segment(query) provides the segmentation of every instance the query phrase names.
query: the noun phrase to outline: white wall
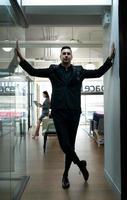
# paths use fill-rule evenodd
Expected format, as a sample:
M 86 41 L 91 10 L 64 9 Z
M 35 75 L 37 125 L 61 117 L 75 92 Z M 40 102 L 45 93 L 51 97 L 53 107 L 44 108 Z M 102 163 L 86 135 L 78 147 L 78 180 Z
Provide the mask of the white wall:
M 115 43 L 116 51 L 115 61 L 113 67 L 106 74 L 104 80 L 105 92 L 104 99 L 105 127 L 105 166 L 104 168 L 106 177 L 110 182 L 115 190 L 117 191 L 119 196 L 120 196 L 121 186 L 120 163 L 120 98 L 119 67 L 119 50 L 118 23 L 118 0 L 114 0 L 113 2 L 112 13 L 111 26 L 105 29 L 104 46 L 105 58 L 107 57 L 108 49 L 110 49 L 111 44 L 114 40 Z

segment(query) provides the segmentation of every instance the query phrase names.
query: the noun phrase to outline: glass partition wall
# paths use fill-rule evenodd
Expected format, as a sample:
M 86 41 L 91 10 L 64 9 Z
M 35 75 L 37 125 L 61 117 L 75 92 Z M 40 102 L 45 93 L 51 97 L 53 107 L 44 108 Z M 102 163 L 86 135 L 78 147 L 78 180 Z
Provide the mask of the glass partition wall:
M 28 127 L 28 104 L 29 106 L 28 99 L 28 82 L 25 76 L 17 66 L 16 58 L 14 58 L 14 49 L 4 49 L 0 45 L 0 199 L 2 200 L 6 199 L 7 200 L 11 199 L 16 200 L 20 199 L 29 178 L 26 173 L 26 141 L 25 137 L 27 133 Z M 7 40 L 9 44 L 12 37 L 13 29 L 22 29 L 16 23 L 15 19 L 14 22 L 10 21 L 11 6 L 8 1 L 2 1 L 7 3 L 4 5 L 0 5 L 0 10 L 2 18 L 0 20 L 0 40 L 2 41 Z

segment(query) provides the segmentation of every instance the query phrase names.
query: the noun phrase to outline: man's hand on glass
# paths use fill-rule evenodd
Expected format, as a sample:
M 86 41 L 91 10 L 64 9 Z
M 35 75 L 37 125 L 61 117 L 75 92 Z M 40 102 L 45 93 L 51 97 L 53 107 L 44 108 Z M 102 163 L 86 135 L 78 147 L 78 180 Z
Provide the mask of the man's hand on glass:
M 21 54 L 20 47 L 19 49 L 18 39 L 16 42 L 16 46 L 15 50 L 14 50 L 18 57 L 19 57 L 20 61 L 25 59 L 23 57 Z

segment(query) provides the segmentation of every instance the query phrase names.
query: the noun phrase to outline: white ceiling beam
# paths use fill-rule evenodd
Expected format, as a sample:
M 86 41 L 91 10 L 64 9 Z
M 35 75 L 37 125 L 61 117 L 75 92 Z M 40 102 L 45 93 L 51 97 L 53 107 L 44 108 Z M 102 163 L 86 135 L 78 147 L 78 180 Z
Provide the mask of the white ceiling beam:
M 97 48 L 101 48 L 103 46 L 102 42 L 98 41 L 77 41 L 73 40 L 75 41 L 19 41 L 19 44 L 20 48 L 61 48 L 63 46 L 68 46 L 80 48 L 91 48 L 89 47 Z M 0 48 L 6 47 L 10 47 L 15 48 L 16 42 L 17 41 L 0 41 Z
M 39 5 L 37 6 L 54 5 L 52 6 L 59 5 L 71 5 L 69 6 L 74 5 L 111 5 L 112 3 L 112 1 L 110 0 L 93 0 L 95 1 L 91 0 L 75 0 L 71 1 L 73 0 L 70 1 L 66 0 L 62 1 L 58 0 L 48 0 L 44 1 L 40 0 L 22 0 L 22 4 L 23 6 L 27 6 L 32 5 L 32 6 Z

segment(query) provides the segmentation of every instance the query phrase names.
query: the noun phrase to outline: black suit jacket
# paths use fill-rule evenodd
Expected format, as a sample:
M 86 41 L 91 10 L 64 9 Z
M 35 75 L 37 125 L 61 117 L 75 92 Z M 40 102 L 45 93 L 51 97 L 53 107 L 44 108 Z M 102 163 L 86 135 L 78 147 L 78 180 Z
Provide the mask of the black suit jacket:
M 81 110 L 80 104 L 81 98 L 80 99 L 81 93 L 81 88 L 83 79 L 88 78 L 97 78 L 102 76 L 112 65 L 111 59 L 107 58 L 107 59 L 103 65 L 98 69 L 94 70 L 89 70 L 85 69 L 84 70 L 82 66 L 75 66 L 71 65 L 66 72 L 65 68 L 60 64 L 58 65 L 52 65 L 51 64 L 49 68 L 41 69 L 36 69 L 31 66 L 26 60 L 21 61 L 20 64 L 21 67 L 32 76 L 42 77 L 49 78 L 51 82 L 52 86 L 51 106 L 51 109 L 66 109 L 82 111 Z

